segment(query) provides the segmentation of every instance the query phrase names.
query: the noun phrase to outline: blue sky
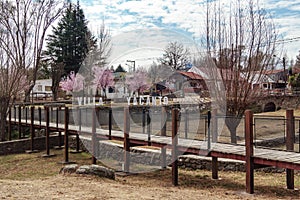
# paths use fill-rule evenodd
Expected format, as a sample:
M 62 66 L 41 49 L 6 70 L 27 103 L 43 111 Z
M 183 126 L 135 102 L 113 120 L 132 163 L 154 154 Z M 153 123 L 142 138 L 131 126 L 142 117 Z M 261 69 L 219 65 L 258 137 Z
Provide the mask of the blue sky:
M 150 57 L 155 57 L 160 55 L 163 49 L 169 41 L 181 41 L 191 48 L 198 48 L 197 39 L 201 38 L 205 16 L 205 4 L 206 0 L 142 0 L 138 1 L 120 0 L 80 0 L 81 5 L 89 22 L 90 29 L 95 33 L 104 19 L 106 27 L 110 29 L 115 44 L 112 57 L 112 61 L 120 62 L 129 59 L 136 59 L 138 64 L 138 60 L 151 60 Z M 279 34 L 284 43 L 283 55 L 286 55 L 289 60 L 296 59 L 300 49 L 300 0 L 260 0 L 260 5 L 271 14 Z M 221 0 L 222 6 L 227 7 L 227 0 Z M 138 59 L 137 55 L 141 56 Z

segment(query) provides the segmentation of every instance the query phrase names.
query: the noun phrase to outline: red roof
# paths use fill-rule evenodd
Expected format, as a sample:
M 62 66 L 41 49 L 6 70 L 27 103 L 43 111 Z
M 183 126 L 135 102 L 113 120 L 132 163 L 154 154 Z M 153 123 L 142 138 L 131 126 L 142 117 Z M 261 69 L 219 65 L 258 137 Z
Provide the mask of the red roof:
M 203 80 L 203 77 L 201 75 L 191 72 L 179 71 L 180 75 L 181 73 L 182 75 L 194 80 Z
M 272 70 L 267 70 L 263 72 L 263 73 L 267 75 L 280 73 L 284 71 L 283 69 L 276 69 Z

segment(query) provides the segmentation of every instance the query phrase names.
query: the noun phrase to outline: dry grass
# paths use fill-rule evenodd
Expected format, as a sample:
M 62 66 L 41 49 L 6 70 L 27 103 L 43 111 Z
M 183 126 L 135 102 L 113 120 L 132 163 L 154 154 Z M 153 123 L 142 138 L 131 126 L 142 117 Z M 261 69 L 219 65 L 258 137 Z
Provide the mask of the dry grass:
M 63 165 L 58 163 L 63 160 L 63 155 L 61 150 L 50 151 L 58 155 L 56 157 L 46 158 L 41 158 L 42 153 L 34 154 L 21 154 L 5 156 L 0 156 L 0 198 L 7 199 L 111 199 L 213 199 L 299 199 L 300 195 L 299 190 L 289 190 L 285 189 L 285 173 L 275 173 L 277 174 L 258 172 L 255 173 L 255 195 L 250 195 L 245 193 L 245 173 L 239 172 L 220 172 L 219 176 L 220 180 L 211 180 L 211 171 L 203 170 L 192 171 L 190 170 L 179 170 L 179 187 L 173 187 L 171 183 L 171 170 L 169 169 L 127 176 L 122 176 L 118 175 L 115 181 L 100 178 L 90 177 L 85 177 L 77 175 L 67 176 L 57 175 Z M 80 154 L 70 154 L 70 160 L 75 161 L 79 164 L 91 164 L 90 154 L 82 153 Z M 298 173 L 295 177 L 295 187 L 300 189 L 300 177 Z

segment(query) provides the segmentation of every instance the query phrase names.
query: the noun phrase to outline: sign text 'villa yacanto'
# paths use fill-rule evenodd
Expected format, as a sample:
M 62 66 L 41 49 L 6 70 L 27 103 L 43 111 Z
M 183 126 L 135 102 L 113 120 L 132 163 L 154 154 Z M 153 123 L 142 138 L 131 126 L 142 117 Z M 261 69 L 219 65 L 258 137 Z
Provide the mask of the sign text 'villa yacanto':
M 153 97 L 148 96 L 144 97 L 143 96 L 139 96 L 139 97 L 134 96 L 132 97 L 127 97 L 127 103 L 129 106 L 132 105 L 140 105 L 140 106 L 144 105 L 149 106 L 164 105 L 168 105 L 169 102 L 168 97 L 156 96 L 151 96 Z M 90 104 L 99 105 L 104 105 L 104 102 L 102 97 L 97 98 L 95 97 L 77 97 L 77 104 L 80 105 L 86 105 Z

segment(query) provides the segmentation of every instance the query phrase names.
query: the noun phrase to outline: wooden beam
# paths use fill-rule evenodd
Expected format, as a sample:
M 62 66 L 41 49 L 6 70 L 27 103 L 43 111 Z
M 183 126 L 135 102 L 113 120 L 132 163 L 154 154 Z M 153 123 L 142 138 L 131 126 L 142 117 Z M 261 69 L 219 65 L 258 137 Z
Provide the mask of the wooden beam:
M 96 164 L 97 161 L 96 156 L 96 151 L 98 151 L 97 146 L 97 141 L 98 143 L 96 136 L 96 122 L 97 124 L 96 119 L 97 119 L 96 112 L 96 107 L 95 109 L 91 109 L 92 115 L 92 142 L 91 140 L 92 144 L 92 164 Z
M 50 153 L 50 140 L 49 142 L 50 138 L 49 139 L 50 135 L 50 131 L 49 126 L 50 122 L 49 115 L 49 108 L 47 105 L 45 108 L 45 114 L 46 128 L 45 133 L 46 131 L 46 155 L 48 155 L 49 157 Z
M 162 106 L 161 115 L 161 136 L 166 136 L 166 128 L 167 118 L 166 107 L 164 106 Z M 162 146 L 164 147 L 161 147 L 161 168 L 164 169 L 165 169 L 167 165 L 166 160 L 166 146 Z
M 129 139 L 130 125 L 130 120 L 129 109 L 130 108 L 126 107 L 124 109 L 124 145 L 123 143 L 124 147 L 124 167 L 123 171 L 126 173 L 129 173 L 130 171 L 130 143 Z
M 212 157 L 212 179 L 218 179 L 218 158 L 216 157 Z
M 146 117 L 147 115 L 147 132 L 148 144 L 146 145 L 151 146 L 151 130 L 152 126 L 151 119 L 152 114 L 150 109 L 149 108 Z
M 9 116 L 8 125 L 8 140 L 10 141 L 12 138 L 12 124 L 11 117 L 12 115 L 11 106 L 9 107 L 8 118 Z
M 109 125 L 109 135 L 108 139 L 111 140 L 112 138 L 111 139 L 112 129 L 112 108 L 109 108 L 109 123 L 108 121 Z
M 253 152 L 253 115 L 252 111 L 248 110 L 246 110 L 245 113 L 245 132 L 246 158 L 246 192 L 250 194 L 253 194 L 254 192 L 254 171 Z
M 31 142 L 31 149 L 30 149 L 33 153 L 34 149 L 34 139 L 35 135 L 34 122 L 34 106 L 31 106 L 30 109 L 30 115 L 31 119 L 30 117 L 31 121 L 30 126 Z
M 286 147 L 287 151 L 293 151 L 294 149 L 295 131 L 294 112 L 293 110 L 286 110 Z M 294 170 L 290 169 L 286 169 L 286 180 L 287 188 L 290 189 L 294 189 Z
M 175 186 L 179 185 L 178 184 L 178 157 L 177 153 L 178 137 L 177 133 L 178 131 L 178 125 L 177 127 L 178 119 L 178 113 L 179 113 L 178 109 L 172 109 L 172 184 Z
M 67 107 L 65 107 L 64 120 L 64 163 L 69 163 L 69 151 L 68 153 L 69 145 L 68 137 L 69 131 L 69 108 Z
M 212 113 L 212 120 L 211 118 L 212 122 L 211 122 L 212 124 L 212 142 L 215 143 L 217 142 L 218 138 L 218 124 L 217 113 L 217 109 L 213 109 L 211 115 Z
M 22 132 L 21 134 L 22 130 L 21 115 L 21 105 L 19 105 L 18 108 L 18 117 L 19 121 L 18 126 L 18 136 L 20 140 L 22 136 L 22 134 L 21 136 Z

